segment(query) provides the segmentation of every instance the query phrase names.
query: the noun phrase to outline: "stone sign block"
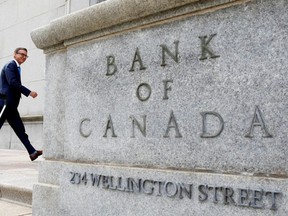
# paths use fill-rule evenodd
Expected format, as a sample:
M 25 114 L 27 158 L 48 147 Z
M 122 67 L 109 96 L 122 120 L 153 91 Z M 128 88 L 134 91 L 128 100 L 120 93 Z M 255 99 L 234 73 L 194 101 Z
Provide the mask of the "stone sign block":
M 43 49 L 47 55 L 46 69 L 47 79 L 47 92 L 45 118 L 45 160 L 40 169 L 39 183 L 35 188 L 32 212 L 36 215 L 45 215 L 53 202 L 53 214 L 60 215 L 221 215 L 282 215 L 288 214 L 287 201 L 287 134 L 286 130 L 288 113 L 286 87 L 288 66 L 287 37 L 288 5 L 285 0 L 273 1 L 264 0 L 204 1 L 189 0 L 183 1 L 122 1 L 110 0 L 51 22 L 50 24 L 32 32 L 32 38 L 37 47 Z M 51 200 L 46 203 L 41 197 L 52 187 Z

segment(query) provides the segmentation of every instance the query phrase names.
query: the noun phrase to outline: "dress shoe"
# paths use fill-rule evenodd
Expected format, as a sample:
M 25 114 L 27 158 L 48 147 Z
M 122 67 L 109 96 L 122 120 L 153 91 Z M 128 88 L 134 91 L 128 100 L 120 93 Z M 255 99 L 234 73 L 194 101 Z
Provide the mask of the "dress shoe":
M 36 152 L 30 155 L 31 162 L 32 161 L 33 161 L 37 159 L 38 157 L 38 156 L 42 155 L 43 151 L 41 150 L 38 151 L 38 149 Z

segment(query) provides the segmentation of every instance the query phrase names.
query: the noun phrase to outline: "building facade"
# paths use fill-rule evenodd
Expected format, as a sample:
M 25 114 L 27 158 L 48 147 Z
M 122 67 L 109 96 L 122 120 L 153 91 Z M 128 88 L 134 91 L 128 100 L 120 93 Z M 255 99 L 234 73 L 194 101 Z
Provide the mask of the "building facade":
M 21 66 L 23 74 L 21 78 L 23 85 L 38 93 L 38 97 L 34 99 L 30 98 L 22 97 L 19 108 L 19 111 L 24 123 L 31 142 L 36 148 L 42 148 L 43 144 L 43 120 L 45 89 L 45 56 L 42 51 L 36 48 L 31 39 L 30 32 L 34 29 L 47 24 L 51 21 L 65 15 L 85 8 L 98 3 L 103 2 L 103 0 L 24 0 L 0 0 L 0 65 L 1 69 L 9 61 L 13 58 L 13 52 L 16 47 L 27 47 L 29 57 L 25 63 Z M 24 146 L 21 143 L 9 125 L 6 122 L 1 129 L 0 136 L 0 148 L 5 149 L 17 149 L 24 150 Z

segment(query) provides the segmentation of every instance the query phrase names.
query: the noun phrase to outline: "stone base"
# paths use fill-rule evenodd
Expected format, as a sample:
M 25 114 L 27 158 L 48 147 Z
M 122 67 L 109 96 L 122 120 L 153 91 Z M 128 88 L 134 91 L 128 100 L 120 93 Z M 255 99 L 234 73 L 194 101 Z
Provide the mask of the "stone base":
M 34 187 L 33 198 L 33 215 L 48 215 L 67 215 L 71 216 L 88 215 L 109 215 L 113 216 L 118 215 L 133 216 L 137 215 L 141 216 L 154 215 L 204 215 L 208 216 L 223 215 L 223 214 L 236 216 L 249 215 L 287 215 L 288 211 L 287 194 L 287 179 L 249 176 L 239 174 L 239 175 L 216 174 L 204 172 L 182 171 L 178 171 L 166 169 L 146 169 L 131 167 L 123 167 L 103 165 L 81 164 L 63 162 L 61 163 L 44 161 L 40 170 L 43 170 L 40 176 L 40 183 Z M 49 171 L 54 170 L 53 176 Z

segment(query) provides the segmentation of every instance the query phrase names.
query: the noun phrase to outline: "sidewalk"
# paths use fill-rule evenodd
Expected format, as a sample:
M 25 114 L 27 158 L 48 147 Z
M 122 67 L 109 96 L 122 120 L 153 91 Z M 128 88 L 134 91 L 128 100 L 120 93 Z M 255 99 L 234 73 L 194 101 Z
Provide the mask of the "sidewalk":
M 33 186 L 38 180 L 38 164 L 44 160 L 41 156 L 36 160 L 32 163 L 27 152 L 20 150 L 14 150 L 0 149 L 0 210 L 0 216 L 20 216 L 32 215 L 32 192 Z
M 0 200 L 0 207 L 1 211 L 0 212 L 0 216 L 32 216 L 32 208 L 30 207 L 24 206 L 20 204 L 8 202 L 9 201 L 4 201 Z

